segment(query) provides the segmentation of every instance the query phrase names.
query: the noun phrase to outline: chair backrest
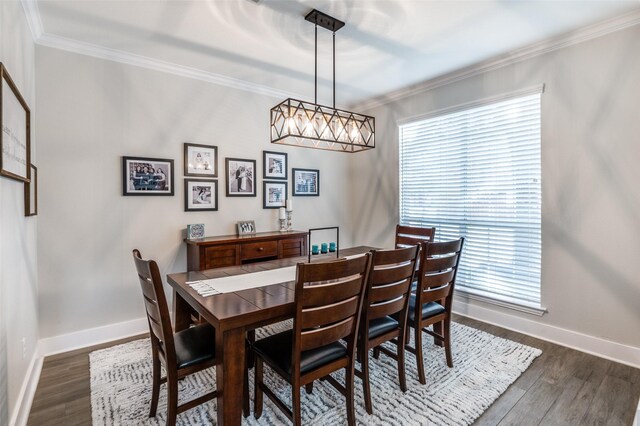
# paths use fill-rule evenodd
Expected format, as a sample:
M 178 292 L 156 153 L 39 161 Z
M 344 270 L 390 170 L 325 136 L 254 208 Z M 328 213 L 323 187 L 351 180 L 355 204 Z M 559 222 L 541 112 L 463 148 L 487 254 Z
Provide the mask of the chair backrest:
M 434 241 L 436 229 L 435 227 L 428 228 L 397 225 L 396 227 L 395 242 L 395 247 L 397 248 L 413 246 L 425 242 L 430 242 Z
M 456 240 L 443 242 L 432 242 L 422 243 L 418 281 L 418 286 L 416 292 L 416 316 L 424 303 L 440 301 L 444 300 L 444 307 L 450 313 L 454 286 L 462 249 L 464 242 L 464 238 L 460 238 Z
M 296 312 L 294 319 L 294 337 L 293 354 L 294 368 L 299 368 L 300 352 L 312 349 L 345 339 L 352 356 L 355 344 L 364 295 L 371 255 L 368 253 L 357 258 L 317 263 L 299 263 L 297 267 L 295 296 Z
M 152 344 L 158 349 L 168 362 L 175 356 L 175 348 L 173 336 L 173 331 L 170 320 L 169 311 L 158 266 L 156 262 L 152 260 L 143 260 L 138 249 L 133 249 L 133 256 L 143 295 Z
M 416 245 L 410 247 L 391 250 L 382 250 L 372 251 L 372 257 L 363 311 L 363 319 L 362 330 L 367 330 L 369 321 L 389 315 L 395 314 L 400 312 L 402 321 L 406 320 L 408 302 L 420 246 Z

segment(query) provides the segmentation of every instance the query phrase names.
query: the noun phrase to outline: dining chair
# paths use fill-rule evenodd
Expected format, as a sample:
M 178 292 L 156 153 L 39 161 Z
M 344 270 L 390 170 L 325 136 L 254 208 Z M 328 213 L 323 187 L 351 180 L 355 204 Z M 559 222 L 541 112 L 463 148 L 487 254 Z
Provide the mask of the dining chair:
M 401 391 L 406 392 L 405 365 L 405 340 L 408 303 L 418 254 L 418 245 L 410 247 L 391 250 L 382 250 L 372 251 L 372 257 L 365 294 L 358 344 L 358 358 L 362 368 L 355 373 L 362 379 L 366 411 L 370 414 L 373 412 L 369 377 L 369 350 L 378 347 L 383 343 L 394 339 L 398 340 L 397 350 L 395 353 L 383 347 L 378 349 L 397 361 L 398 375 Z
M 413 246 L 425 242 L 430 242 L 434 241 L 436 229 L 435 227 L 418 227 L 399 225 L 396 226 L 395 243 L 395 247 L 397 248 Z
M 371 254 L 367 254 L 351 259 L 342 259 L 337 261 L 305 264 L 300 262 L 297 266 L 295 292 L 295 312 L 292 329 L 257 341 L 252 347 L 256 358 L 255 374 L 254 415 L 256 419 L 261 417 L 263 406 L 263 393 L 267 395 L 282 412 L 297 426 L 301 424 L 301 404 L 300 387 L 305 385 L 307 392 L 311 392 L 314 380 L 323 379 L 346 397 L 347 421 L 349 425 L 355 425 L 354 398 L 354 370 L 356 342 Z M 292 386 L 292 409 L 288 408 L 263 382 L 263 362 L 268 365 Z M 345 386 L 342 385 L 329 374 L 345 368 Z M 346 347 L 341 343 L 341 339 L 346 342 Z
M 444 345 L 447 364 L 449 368 L 453 367 L 450 337 L 450 327 L 454 286 L 461 254 L 465 238 L 460 238 L 456 240 L 444 242 L 430 242 L 422 243 L 418 276 L 418 284 L 415 294 L 410 295 L 408 313 L 408 325 L 414 328 L 414 347 L 407 346 L 407 350 L 416 355 L 419 379 L 420 383 L 426 384 L 424 368 L 422 341 L 422 332 L 429 334 L 437 341 Z M 433 331 L 426 328 L 433 324 Z
M 174 333 L 171 325 L 168 307 L 158 266 L 154 260 L 143 260 L 139 251 L 136 249 L 132 252 L 143 295 L 149 327 L 152 352 L 153 378 L 152 385 L 152 396 L 149 417 L 155 417 L 158 404 L 160 385 L 166 382 L 168 391 L 167 406 L 167 425 L 176 425 L 177 414 L 184 412 L 216 397 L 217 391 L 208 393 L 178 406 L 178 380 L 192 374 L 214 366 L 216 362 L 215 351 L 215 329 L 208 324 L 202 324 Z M 161 379 L 161 364 L 166 372 L 166 376 Z

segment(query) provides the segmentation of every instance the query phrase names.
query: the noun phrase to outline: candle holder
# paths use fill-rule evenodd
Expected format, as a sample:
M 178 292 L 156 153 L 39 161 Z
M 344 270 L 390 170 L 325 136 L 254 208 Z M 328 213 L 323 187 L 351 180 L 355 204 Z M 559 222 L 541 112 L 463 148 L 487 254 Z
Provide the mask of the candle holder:
M 286 218 L 287 224 L 286 231 L 291 231 L 293 230 L 292 223 L 292 210 L 287 210 L 286 213 L 287 220 Z
M 281 232 L 286 232 L 288 231 L 286 223 L 287 222 L 286 219 L 279 219 L 280 231 Z

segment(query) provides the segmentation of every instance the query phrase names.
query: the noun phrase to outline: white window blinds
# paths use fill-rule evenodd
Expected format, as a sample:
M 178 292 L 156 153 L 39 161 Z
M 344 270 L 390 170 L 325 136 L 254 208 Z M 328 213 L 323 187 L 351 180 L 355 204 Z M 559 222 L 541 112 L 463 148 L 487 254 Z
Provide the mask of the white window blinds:
M 436 226 L 436 241 L 466 237 L 456 285 L 457 289 L 502 301 L 533 307 L 540 307 L 541 214 L 540 92 L 528 95 L 443 114 L 400 125 L 400 220 L 403 225 Z

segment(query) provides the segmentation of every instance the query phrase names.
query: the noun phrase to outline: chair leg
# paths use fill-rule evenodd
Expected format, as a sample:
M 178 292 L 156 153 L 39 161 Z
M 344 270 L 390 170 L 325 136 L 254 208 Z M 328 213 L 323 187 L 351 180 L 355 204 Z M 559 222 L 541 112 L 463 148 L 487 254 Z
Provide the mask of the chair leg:
M 419 380 L 421 384 L 426 384 L 426 380 L 424 368 L 423 354 L 422 341 L 422 329 L 419 324 L 415 324 L 414 331 L 415 329 L 415 340 L 416 358 L 417 366 L 418 370 Z
M 347 414 L 347 422 L 349 426 L 354 426 L 355 424 L 354 392 L 354 370 L 353 359 L 350 366 L 346 368 L 345 375 L 346 402 Z
M 448 367 L 452 369 L 453 365 L 451 348 L 450 335 L 450 318 L 444 321 L 444 330 L 443 334 L 446 357 Z
M 313 382 L 312 382 L 305 385 L 305 389 L 307 394 L 311 394 L 313 391 Z
M 256 357 L 255 362 L 255 369 L 254 392 L 254 416 L 257 420 L 261 417 L 263 406 L 263 392 L 261 387 L 263 379 L 263 361 L 260 357 Z
M 443 321 L 439 321 L 441 322 L 434 323 L 433 326 L 433 332 L 436 334 L 443 335 Z M 434 344 L 441 347 L 444 346 L 443 342 L 439 339 L 434 337 Z
M 397 347 L 397 355 L 398 375 L 399 379 L 400 387 L 403 392 L 406 392 L 407 388 L 406 384 L 405 365 L 405 346 L 406 342 L 405 339 L 405 334 L 402 330 L 398 338 L 399 340 Z
M 363 350 L 363 356 L 361 360 L 362 375 L 363 391 L 364 393 L 365 407 L 368 414 L 372 414 L 372 406 L 370 385 L 369 376 L 369 362 L 368 351 Z
M 243 415 L 246 419 L 250 414 L 250 406 L 249 402 L 250 394 L 249 396 L 248 375 L 248 367 L 245 367 L 244 371 L 243 396 Z
M 152 393 L 151 404 L 150 408 L 149 417 L 155 417 L 156 415 L 159 395 L 161 368 L 160 362 L 157 353 L 154 351 L 152 355 L 152 368 L 153 372 L 152 387 Z
M 380 350 L 378 346 L 377 346 L 373 348 L 373 355 L 374 359 L 379 359 L 380 351 Z M 367 355 L 368 357 L 368 352 Z
M 174 372 L 167 372 L 167 387 L 168 391 L 167 406 L 167 419 L 166 426 L 175 426 L 177 417 L 178 393 L 178 385 L 177 374 L 174 370 Z
M 300 386 L 294 383 L 292 385 L 292 408 L 293 426 L 301 426 L 302 422 L 301 421 L 301 406 L 300 401 L 301 403 Z

